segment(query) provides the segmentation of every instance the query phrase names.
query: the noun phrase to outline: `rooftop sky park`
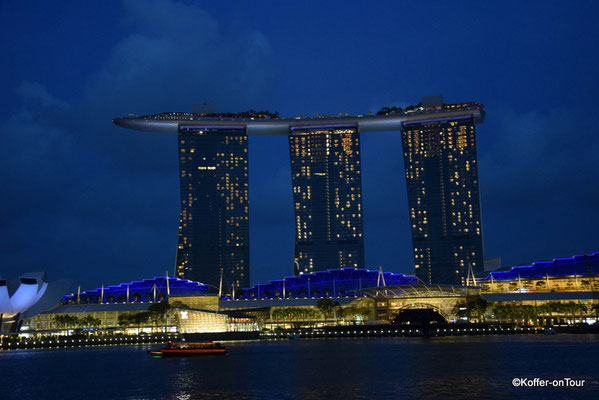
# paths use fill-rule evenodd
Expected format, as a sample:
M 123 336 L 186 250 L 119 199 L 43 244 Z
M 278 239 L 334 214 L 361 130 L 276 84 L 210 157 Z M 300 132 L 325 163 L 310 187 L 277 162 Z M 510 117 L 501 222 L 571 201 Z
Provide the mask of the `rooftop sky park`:
M 247 135 L 288 135 L 296 128 L 320 127 L 330 125 L 337 127 L 344 126 L 353 126 L 358 128 L 359 132 L 392 131 L 399 131 L 403 129 L 403 124 L 409 122 L 428 121 L 433 120 L 437 121 L 473 118 L 475 123 L 483 123 L 485 114 L 483 105 L 472 102 L 449 104 L 428 104 L 424 102 L 417 106 L 409 106 L 404 110 L 397 108 L 384 108 L 376 115 L 365 115 L 347 116 L 349 115 L 282 118 L 277 113 L 248 111 L 236 113 L 207 113 L 167 112 L 150 115 L 132 115 L 113 119 L 115 124 L 124 128 L 153 132 L 174 133 L 190 129 L 211 128 L 245 128 Z

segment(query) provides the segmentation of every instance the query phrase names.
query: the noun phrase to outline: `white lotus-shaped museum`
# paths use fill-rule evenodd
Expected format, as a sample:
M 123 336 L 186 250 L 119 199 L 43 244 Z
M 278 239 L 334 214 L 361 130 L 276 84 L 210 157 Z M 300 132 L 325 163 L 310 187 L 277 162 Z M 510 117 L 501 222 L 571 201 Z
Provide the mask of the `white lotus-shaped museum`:
M 9 318 L 19 313 L 23 313 L 36 304 L 43 296 L 48 286 L 44 273 L 27 273 L 16 279 L 7 280 L 0 277 L 0 313 L 5 318 Z

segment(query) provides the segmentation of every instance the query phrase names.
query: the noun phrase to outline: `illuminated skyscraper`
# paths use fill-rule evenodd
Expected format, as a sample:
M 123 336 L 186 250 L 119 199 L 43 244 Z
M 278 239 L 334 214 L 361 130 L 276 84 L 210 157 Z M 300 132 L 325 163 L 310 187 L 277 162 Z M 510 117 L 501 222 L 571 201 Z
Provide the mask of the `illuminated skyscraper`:
M 300 274 L 320 270 L 349 267 L 363 268 L 364 264 L 363 228 L 362 219 L 362 199 L 359 132 L 355 126 L 345 127 L 291 128 L 289 140 L 295 219 L 295 272 Z
M 426 283 L 462 283 L 462 279 L 467 275 L 469 263 L 474 272 L 483 271 L 483 254 L 478 172 L 474 116 L 466 116 L 438 118 L 431 112 L 419 120 L 415 119 L 404 123 L 402 138 L 410 218 L 413 242 L 416 275 Z M 426 109 L 438 110 L 483 107 L 472 103 L 440 105 Z
M 185 127 L 180 129 L 178 136 L 179 154 L 181 210 L 175 276 L 218 286 L 221 268 L 226 286 L 249 287 L 249 228 L 248 145 L 247 136 L 244 128 Z
M 296 231 L 294 258 L 297 274 L 327 269 L 364 266 L 360 152 L 360 133 L 403 130 L 403 144 L 417 275 L 427 282 L 460 282 L 470 264 L 476 272 L 482 269 L 482 246 L 474 124 L 484 121 L 484 109 L 479 103 L 443 104 L 442 99 L 434 104 L 425 104 L 401 110 L 396 107 L 371 115 L 329 117 L 279 118 L 277 113 L 249 111 L 238 113 L 201 113 L 172 112 L 116 118 L 113 123 L 127 129 L 178 134 L 180 165 L 181 214 L 176 265 L 176 276 L 217 285 L 220 271 L 224 272 L 226 286 L 249 287 L 249 220 L 247 135 L 289 135 Z

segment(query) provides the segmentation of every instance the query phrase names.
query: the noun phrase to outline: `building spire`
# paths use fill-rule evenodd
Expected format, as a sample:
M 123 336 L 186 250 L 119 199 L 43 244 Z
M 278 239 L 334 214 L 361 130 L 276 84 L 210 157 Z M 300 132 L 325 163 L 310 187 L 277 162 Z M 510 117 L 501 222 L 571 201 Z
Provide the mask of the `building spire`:
M 382 286 L 384 287 L 386 287 L 386 284 L 383 271 L 382 268 L 382 264 L 379 268 L 379 270 L 377 280 L 377 287 L 381 287 L 380 283 L 382 282 Z
M 164 271 L 166 272 L 166 283 L 167 293 L 167 297 L 170 296 L 170 288 L 169 281 L 168 270 Z
M 476 280 L 472 267 L 472 265 L 469 261 L 468 266 L 468 270 L 467 275 L 466 286 L 476 286 Z
M 223 278 L 223 268 L 221 268 L 220 271 L 220 278 L 219 283 L 218 296 L 219 300 L 222 296 L 222 292 Z

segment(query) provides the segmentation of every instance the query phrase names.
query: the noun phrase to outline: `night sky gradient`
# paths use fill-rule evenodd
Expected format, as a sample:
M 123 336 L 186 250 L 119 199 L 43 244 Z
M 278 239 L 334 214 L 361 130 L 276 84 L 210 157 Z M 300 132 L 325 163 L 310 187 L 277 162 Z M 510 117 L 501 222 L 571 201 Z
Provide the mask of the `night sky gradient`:
M 447 102 L 475 101 L 485 104 L 487 119 L 477 129 L 485 259 L 501 257 L 505 266 L 599 251 L 599 73 L 598 3 L 590 1 L 558 2 L 443 2 L 320 2 L 188 2 L 159 0 L 155 1 L 91 2 L 6 1 L 0 4 L 1 53 L 0 76 L 0 274 L 10 278 L 31 271 L 47 271 L 49 280 L 69 278 L 82 289 L 173 273 L 180 211 L 176 136 L 132 131 L 114 126 L 110 119 L 130 113 L 144 114 L 171 111 L 191 111 L 193 103 L 211 102 L 219 112 L 266 108 L 286 116 L 347 113 L 361 115 L 385 106 L 417 104 L 422 96 L 442 94 Z M 363 187 L 366 265 L 395 272 L 414 273 L 400 133 L 391 132 L 362 134 Z M 291 275 L 293 251 L 293 210 L 287 137 L 250 137 L 251 282 L 256 283 Z

